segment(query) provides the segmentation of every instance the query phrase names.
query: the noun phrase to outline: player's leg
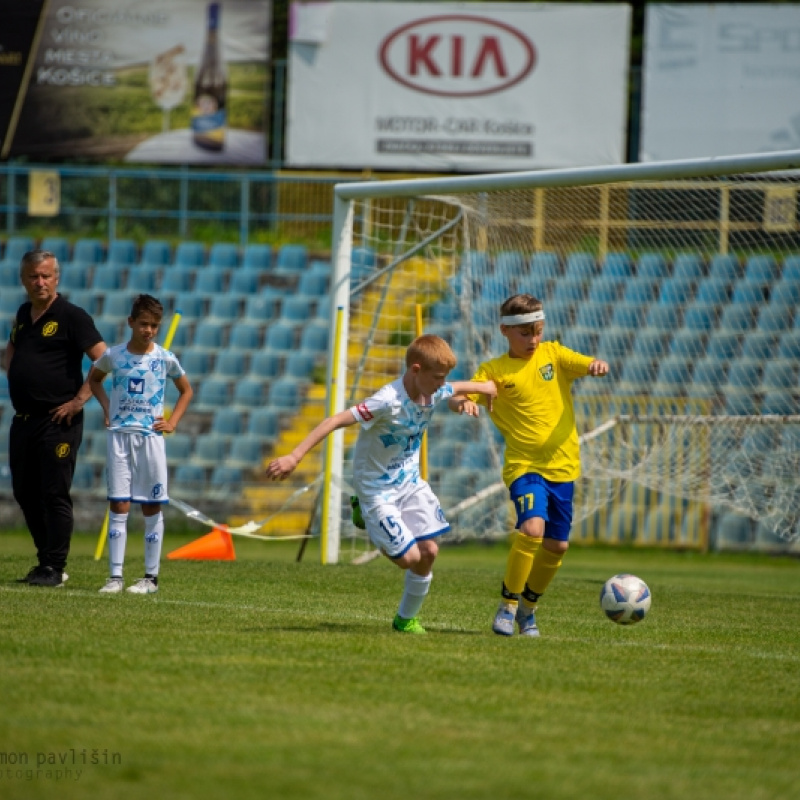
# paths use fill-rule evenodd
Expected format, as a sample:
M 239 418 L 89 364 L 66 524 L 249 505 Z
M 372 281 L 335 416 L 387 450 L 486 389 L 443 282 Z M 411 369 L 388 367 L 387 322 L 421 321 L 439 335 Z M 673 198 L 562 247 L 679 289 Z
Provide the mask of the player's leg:
M 536 554 L 540 548 L 547 519 L 547 495 L 543 479 L 539 475 L 529 474 L 518 479 L 510 486 L 510 494 L 517 513 L 517 528 L 507 560 L 505 575 L 501 590 L 501 600 L 496 613 L 492 628 L 495 633 L 508 636 L 513 635 L 515 619 L 517 615 L 520 596 L 523 591 Z
M 127 530 L 131 501 L 131 463 L 130 434 L 109 431 L 107 443 L 107 487 L 109 503 L 108 545 L 109 559 L 109 577 L 106 583 L 99 591 L 103 593 L 120 593 L 124 587 L 123 573 L 127 540 Z
M 152 594 L 158 591 L 158 579 L 162 546 L 164 534 L 163 504 L 168 501 L 167 484 L 167 465 L 164 438 L 160 436 L 139 436 L 135 441 L 136 454 L 132 482 L 132 494 L 134 501 L 140 503 L 144 517 L 145 529 L 144 559 L 145 563 L 145 573 L 143 578 L 127 589 L 129 592 L 139 594 Z
M 569 536 L 571 531 L 574 490 L 574 483 L 556 483 L 548 482 L 548 521 L 545 527 L 542 544 L 535 556 L 520 599 L 517 619 L 522 635 L 537 636 L 538 632 L 535 621 L 535 612 L 539 599 L 544 593 L 562 565 L 563 557 L 569 546 Z

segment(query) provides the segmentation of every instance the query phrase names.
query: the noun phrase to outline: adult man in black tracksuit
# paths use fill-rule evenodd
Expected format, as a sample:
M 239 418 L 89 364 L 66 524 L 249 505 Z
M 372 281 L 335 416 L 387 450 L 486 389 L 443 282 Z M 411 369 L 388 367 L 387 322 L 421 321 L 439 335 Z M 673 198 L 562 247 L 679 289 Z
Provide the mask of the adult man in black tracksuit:
M 105 351 L 106 345 L 88 313 L 65 300 L 56 291 L 59 279 L 59 263 L 52 252 L 35 250 L 25 254 L 21 260 L 20 277 L 29 299 L 17 312 L 6 353 L 9 390 L 15 412 L 10 431 L 9 456 L 14 497 L 21 508 L 37 550 L 38 562 L 21 581 L 32 585 L 55 587 L 63 585 L 73 526 L 73 510 L 70 490 L 83 429 L 83 406 L 92 393 L 82 374 L 82 359 L 85 352 L 94 362 Z

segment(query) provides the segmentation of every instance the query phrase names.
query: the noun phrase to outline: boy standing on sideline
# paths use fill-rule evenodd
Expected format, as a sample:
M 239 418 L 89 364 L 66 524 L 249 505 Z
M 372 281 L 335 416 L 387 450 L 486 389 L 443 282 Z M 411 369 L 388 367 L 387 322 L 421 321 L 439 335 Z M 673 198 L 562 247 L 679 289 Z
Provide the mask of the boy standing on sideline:
M 493 380 L 498 388 L 498 396 L 488 413 L 506 441 L 503 477 L 517 512 L 517 532 L 508 557 L 500 604 L 492 628 L 496 634 L 513 636 L 515 618 L 522 636 L 539 636 L 535 613 L 538 601 L 554 577 L 568 548 L 573 508 L 574 483 L 580 475 L 580 454 L 571 391 L 572 382 L 578 377 L 607 375 L 608 363 L 572 351 L 557 342 L 542 342 L 545 318 L 541 301 L 529 294 L 518 294 L 507 299 L 501 306 L 501 333 L 508 340 L 509 352 L 480 365 L 473 381 Z
M 486 395 L 489 407 L 498 391 L 491 381 L 446 383 L 447 374 L 456 366 L 456 358 L 448 344 L 438 336 L 424 334 L 412 342 L 406 353 L 406 370 L 404 375 L 362 402 L 323 421 L 288 455 L 275 459 L 268 465 L 267 475 L 274 480 L 283 480 L 294 471 L 307 452 L 335 430 L 359 423 L 361 427 L 354 454 L 354 486 L 368 534 L 373 544 L 405 573 L 404 590 L 392 627 L 396 631 L 419 634 L 426 633 L 417 617 L 431 584 L 433 563 L 438 552 L 437 538 L 450 529 L 436 495 L 420 476 L 419 453 L 421 440 L 437 404 L 446 398 L 451 411 L 476 416 L 479 412 L 476 403 L 465 396 L 454 398 L 454 393 Z
M 127 523 L 131 502 L 141 504 L 145 525 L 145 576 L 126 590 L 136 594 L 151 594 L 158 591 L 158 576 L 164 528 L 162 505 L 169 502 L 167 487 L 168 477 L 164 434 L 174 432 L 193 395 L 189 381 L 176 356 L 154 342 L 163 317 L 163 306 L 155 297 L 144 294 L 135 297 L 128 321 L 132 334 L 129 342 L 111 347 L 95 362 L 89 380 L 93 393 L 103 407 L 109 431 L 107 465 L 108 498 L 110 502 L 109 545 L 110 576 L 100 593 L 120 593 L 124 587 L 123 570 L 127 533 Z M 164 402 L 167 378 L 171 378 L 180 394 L 170 419 L 164 419 Z M 111 402 L 101 383 L 110 372 L 112 376 Z

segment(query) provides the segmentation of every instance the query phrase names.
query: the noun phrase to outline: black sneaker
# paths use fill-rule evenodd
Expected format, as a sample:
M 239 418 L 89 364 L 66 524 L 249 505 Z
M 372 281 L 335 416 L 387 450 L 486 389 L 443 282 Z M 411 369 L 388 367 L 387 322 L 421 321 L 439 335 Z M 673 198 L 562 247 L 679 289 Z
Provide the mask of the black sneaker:
M 31 579 L 38 575 L 42 572 L 43 568 L 40 564 L 31 568 L 27 574 L 22 578 L 16 580 L 17 583 L 24 583 L 26 584 L 31 582 Z
M 29 585 L 53 588 L 63 587 L 64 580 L 62 571 L 49 566 L 47 567 L 42 567 L 38 574 L 29 579 Z

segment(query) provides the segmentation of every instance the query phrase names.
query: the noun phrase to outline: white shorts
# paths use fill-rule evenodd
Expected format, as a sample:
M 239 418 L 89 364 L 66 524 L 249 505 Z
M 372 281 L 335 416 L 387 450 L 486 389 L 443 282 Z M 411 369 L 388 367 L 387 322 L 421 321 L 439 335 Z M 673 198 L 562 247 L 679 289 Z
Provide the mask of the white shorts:
M 107 443 L 107 477 L 108 499 L 112 501 L 128 501 L 145 504 L 169 503 L 167 488 L 168 480 L 166 453 L 164 437 L 159 435 L 145 435 L 133 432 L 109 431 Z
M 368 534 L 373 544 L 390 558 L 399 558 L 417 541 L 434 538 L 446 533 L 450 528 L 438 499 L 426 482 L 420 481 L 404 493 L 396 497 L 395 502 L 387 502 L 379 498 L 359 499 Z

